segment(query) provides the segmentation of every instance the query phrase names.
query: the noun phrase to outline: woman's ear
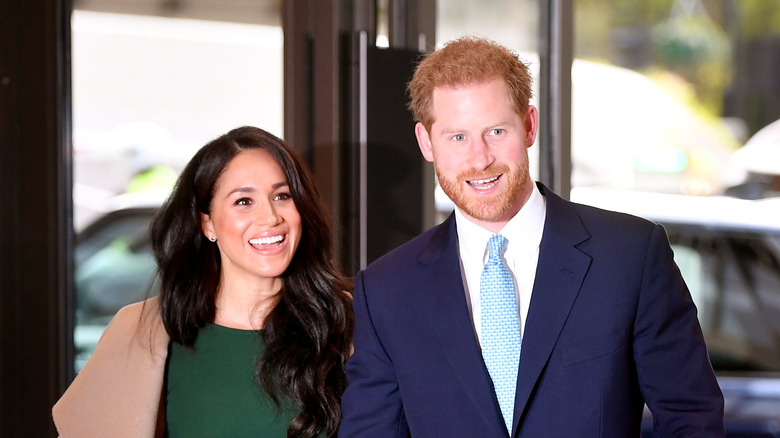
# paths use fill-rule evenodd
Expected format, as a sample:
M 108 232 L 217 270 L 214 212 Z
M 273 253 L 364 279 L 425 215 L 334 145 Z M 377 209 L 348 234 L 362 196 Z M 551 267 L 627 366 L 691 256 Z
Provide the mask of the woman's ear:
M 206 238 L 212 241 L 216 241 L 216 236 L 213 229 L 213 225 L 211 220 L 210 215 L 204 213 L 200 213 L 201 223 L 201 227 L 202 231 Z

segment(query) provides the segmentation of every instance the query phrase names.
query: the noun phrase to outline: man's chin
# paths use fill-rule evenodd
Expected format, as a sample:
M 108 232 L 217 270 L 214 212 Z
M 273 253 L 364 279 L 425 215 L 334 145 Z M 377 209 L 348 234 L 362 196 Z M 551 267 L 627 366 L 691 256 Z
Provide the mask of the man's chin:
M 462 212 L 471 217 L 478 220 L 488 222 L 497 222 L 503 219 L 508 209 L 503 204 L 499 207 L 495 206 L 495 202 L 483 202 L 457 203 L 456 204 Z

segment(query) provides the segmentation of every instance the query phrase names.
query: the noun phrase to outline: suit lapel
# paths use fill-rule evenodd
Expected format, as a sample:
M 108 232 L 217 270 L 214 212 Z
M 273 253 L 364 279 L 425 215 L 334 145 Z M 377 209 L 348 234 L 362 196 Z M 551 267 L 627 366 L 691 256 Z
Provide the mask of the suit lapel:
M 492 382 L 484 365 L 468 309 L 462 279 L 457 247 L 455 220 L 453 214 L 439 228 L 430 245 L 420 256 L 419 260 L 425 273 L 417 278 L 426 280 L 426 284 L 420 285 L 423 291 L 420 302 L 426 313 L 432 330 L 440 341 L 446 358 L 471 401 L 475 412 L 479 412 L 486 425 L 503 425 L 503 420 L 492 387 Z
M 547 211 L 543 236 L 541 241 L 539 258 L 533 291 L 525 326 L 516 392 L 513 430 L 517 431 L 517 426 L 527 410 L 529 400 L 540 376 L 548 361 L 580 288 L 591 261 L 590 257 L 579 250 L 574 246 L 590 237 L 571 204 L 565 201 L 540 184 L 540 189 L 546 198 Z

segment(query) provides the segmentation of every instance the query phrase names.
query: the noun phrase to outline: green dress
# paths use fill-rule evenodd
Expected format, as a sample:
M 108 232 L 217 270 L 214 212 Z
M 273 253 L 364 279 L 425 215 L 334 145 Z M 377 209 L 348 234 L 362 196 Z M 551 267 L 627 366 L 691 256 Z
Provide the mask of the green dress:
M 257 331 L 228 328 L 214 324 L 210 324 L 200 329 L 194 348 L 187 348 L 171 341 L 166 369 L 166 412 L 167 436 L 174 438 L 179 437 L 286 437 L 286 430 L 296 411 L 287 406 L 281 413 L 266 394 L 260 389 L 253 376 L 255 360 L 263 345 Z

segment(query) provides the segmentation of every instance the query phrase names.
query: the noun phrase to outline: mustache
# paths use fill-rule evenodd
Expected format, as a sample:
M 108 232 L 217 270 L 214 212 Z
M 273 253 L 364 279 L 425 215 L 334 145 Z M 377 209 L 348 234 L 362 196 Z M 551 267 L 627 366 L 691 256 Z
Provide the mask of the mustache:
M 504 174 L 509 172 L 509 166 L 505 164 L 496 165 L 494 164 L 485 169 L 480 170 L 476 169 L 469 169 L 458 173 L 456 177 L 460 180 L 467 180 L 486 179 L 500 174 Z

